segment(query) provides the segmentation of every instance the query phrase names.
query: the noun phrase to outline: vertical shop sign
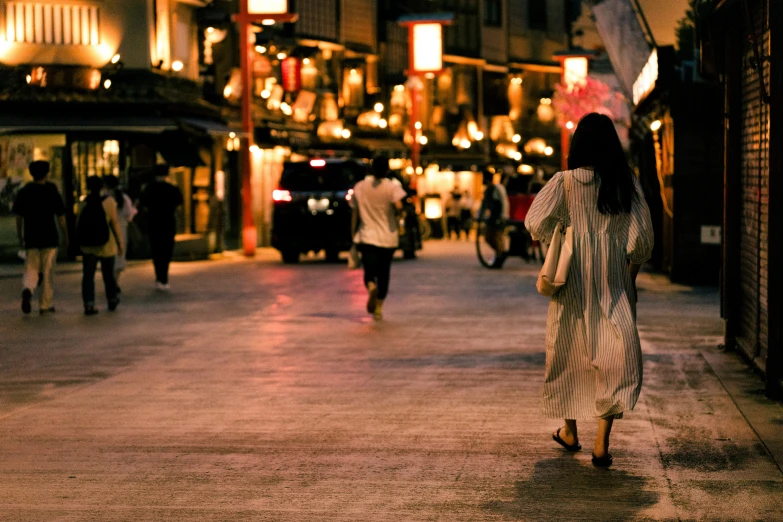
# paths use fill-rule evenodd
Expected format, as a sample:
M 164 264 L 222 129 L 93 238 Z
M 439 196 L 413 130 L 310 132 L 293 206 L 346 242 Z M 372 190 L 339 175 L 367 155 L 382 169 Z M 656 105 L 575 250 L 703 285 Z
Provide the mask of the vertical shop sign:
M 298 92 L 301 88 L 301 71 L 299 59 L 294 57 L 288 57 L 281 61 L 282 79 L 283 87 L 286 92 Z

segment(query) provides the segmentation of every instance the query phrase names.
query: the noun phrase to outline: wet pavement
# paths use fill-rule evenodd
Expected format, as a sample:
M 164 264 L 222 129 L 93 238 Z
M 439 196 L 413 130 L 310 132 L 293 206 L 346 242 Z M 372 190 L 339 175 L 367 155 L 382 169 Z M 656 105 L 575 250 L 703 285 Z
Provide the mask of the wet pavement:
M 0 281 L 0 421 L 0 520 L 374 520 L 783 520 L 783 407 L 764 398 L 761 382 L 735 354 L 721 352 L 722 333 L 717 289 L 676 286 L 660 275 L 641 274 L 639 319 L 645 357 L 645 382 L 637 409 L 615 423 L 611 448 L 616 463 L 608 470 L 594 469 L 589 460 L 594 423 L 579 424 L 584 451 L 569 455 L 549 437 L 560 422 L 540 417 L 546 300 L 535 293 L 536 267 L 512 258 L 501 272 L 480 268 L 469 243 L 430 241 L 417 261 L 395 261 L 384 321 L 377 323 L 365 314 L 361 272 L 312 258 L 296 266 L 283 266 L 274 252 L 263 249 L 253 261 L 232 255 L 220 260 L 173 264 L 172 293 L 155 293 L 149 263 L 134 264 L 122 278 L 123 300 L 118 311 L 87 318 L 81 314 L 78 273 L 66 266 L 56 280 L 56 315 L 24 317 L 18 308 L 19 280 L 0 276 Z

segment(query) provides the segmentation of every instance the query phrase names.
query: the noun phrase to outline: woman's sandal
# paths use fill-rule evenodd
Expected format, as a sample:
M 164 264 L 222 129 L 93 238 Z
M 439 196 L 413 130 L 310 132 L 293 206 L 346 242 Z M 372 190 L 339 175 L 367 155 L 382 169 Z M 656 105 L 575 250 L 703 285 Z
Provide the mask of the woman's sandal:
M 581 445 L 578 443 L 571 445 L 567 444 L 559 435 L 560 431 L 564 428 L 560 427 L 555 434 L 552 435 L 553 440 L 562 446 L 568 451 L 575 452 L 581 450 Z
M 594 453 L 592 455 L 592 464 L 597 467 L 602 467 L 606 468 L 611 466 L 613 460 L 612 455 L 608 453 L 602 457 L 596 457 Z

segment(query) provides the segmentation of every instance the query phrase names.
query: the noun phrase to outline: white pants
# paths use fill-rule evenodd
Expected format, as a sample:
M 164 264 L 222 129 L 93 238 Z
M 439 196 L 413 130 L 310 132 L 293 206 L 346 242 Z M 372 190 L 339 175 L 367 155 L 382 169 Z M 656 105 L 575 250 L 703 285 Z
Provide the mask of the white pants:
M 40 273 L 42 278 L 41 282 L 42 290 L 39 297 L 40 307 L 42 310 L 51 308 L 54 294 L 53 287 L 53 272 L 58 250 L 57 248 L 48 248 L 46 249 L 26 249 L 26 269 L 23 278 L 23 288 L 29 290 L 34 293 L 37 287 Z

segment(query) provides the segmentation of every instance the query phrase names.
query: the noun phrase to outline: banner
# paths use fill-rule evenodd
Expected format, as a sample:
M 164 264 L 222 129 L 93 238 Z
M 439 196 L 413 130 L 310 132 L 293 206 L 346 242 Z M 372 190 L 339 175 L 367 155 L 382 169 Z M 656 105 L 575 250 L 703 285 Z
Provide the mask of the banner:
M 596 26 L 625 95 L 632 100 L 634 82 L 642 71 L 650 56 L 652 50 L 646 38 L 636 13 L 629 0 L 605 0 L 591 7 L 595 20 Z

